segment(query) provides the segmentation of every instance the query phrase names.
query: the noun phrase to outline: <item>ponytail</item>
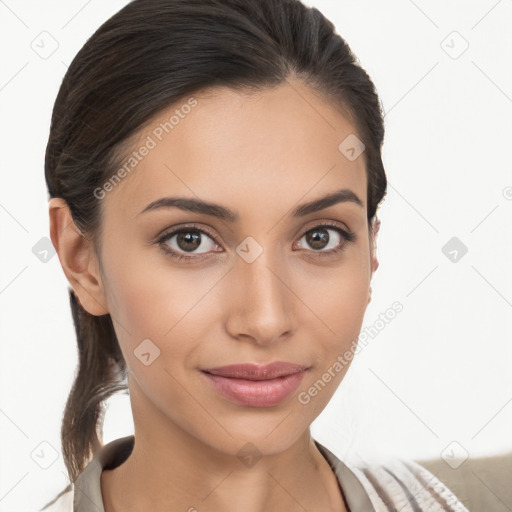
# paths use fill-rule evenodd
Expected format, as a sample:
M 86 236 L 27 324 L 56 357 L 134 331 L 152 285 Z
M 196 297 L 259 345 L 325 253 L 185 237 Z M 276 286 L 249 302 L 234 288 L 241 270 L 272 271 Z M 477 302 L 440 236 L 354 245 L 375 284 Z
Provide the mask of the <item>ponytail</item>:
M 109 397 L 120 391 L 128 390 L 126 364 L 119 346 L 110 315 L 96 316 L 90 314 L 82 307 L 74 293 L 73 289 L 69 288 L 70 303 L 77 341 L 78 353 L 78 365 L 74 381 L 66 403 L 61 426 L 61 437 L 62 453 L 70 481 L 69 485 L 50 502 L 42 510 L 54 503 L 62 495 L 70 490 L 77 478 L 103 444 L 103 425 L 105 410 L 105 403 Z
M 78 346 L 78 366 L 76 376 L 66 404 L 61 427 L 62 452 L 70 480 L 74 482 L 83 469 L 101 446 L 103 434 L 104 404 L 109 397 L 119 391 L 128 389 L 126 381 L 126 365 L 119 346 L 110 315 L 95 316 L 90 314 L 82 307 L 74 293 L 73 289 L 69 288 L 70 302 Z

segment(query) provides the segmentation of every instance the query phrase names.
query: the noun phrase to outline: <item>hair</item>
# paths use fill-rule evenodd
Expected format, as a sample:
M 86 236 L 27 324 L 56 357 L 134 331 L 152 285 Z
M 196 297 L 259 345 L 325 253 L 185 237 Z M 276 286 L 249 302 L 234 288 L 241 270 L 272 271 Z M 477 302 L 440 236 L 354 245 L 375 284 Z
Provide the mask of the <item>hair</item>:
M 297 78 L 348 115 L 365 147 L 364 153 L 367 177 L 367 217 L 372 244 L 374 238 L 373 223 L 379 204 L 386 194 L 387 182 L 381 156 L 384 128 L 382 109 L 373 83 L 345 41 L 318 9 L 307 7 L 298 0 L 133 0 L 109 19 L 88 39 L 68 68 L 55 101 L 45 159 L 45 177 L 49 196 L 63 198 L 68 206 L 75 225 L 93 240 L 95 250 L 100 254 L 101 224 L 101 202 L 93 192 L 110 178 L 124 161 L 123 154 L 133 137 L 160 112 L 185 97 L 206 88 L 225 86 L 242 91 L 256 91 L 277 86 L 290 78 Z M 62 453 L 71 484 L 53 501 L 69 489 L 102 444 L 104 402 L 116 392 L 127 389 L 127 371 L 110 315 L 95 316 L 88 313 L 80 304 L 73 290 L 68 288 L 78 347 L 78 363 L 73 385 L 66 403 L 61 426 Z

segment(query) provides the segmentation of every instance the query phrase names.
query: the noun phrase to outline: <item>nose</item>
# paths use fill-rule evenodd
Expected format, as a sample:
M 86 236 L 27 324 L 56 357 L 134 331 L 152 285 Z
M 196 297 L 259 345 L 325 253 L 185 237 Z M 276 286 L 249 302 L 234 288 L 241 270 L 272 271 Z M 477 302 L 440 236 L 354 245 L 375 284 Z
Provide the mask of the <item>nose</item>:
M 276 258 L 270 258 L 269 253 L 265 251 L 253 262 L 248 263 L 241 258 L 237 261 L 227 284 L 228 296 L 226 305 L 229 309 L 227 314 L 226 329 L 231 336 L 241 341 L 247 341 L 260 346 L 270 346 L 290 336 L 293 330 L 294 304 L 297 300 L 287 282 L 290 278 L 285 266 L 276 264 Z

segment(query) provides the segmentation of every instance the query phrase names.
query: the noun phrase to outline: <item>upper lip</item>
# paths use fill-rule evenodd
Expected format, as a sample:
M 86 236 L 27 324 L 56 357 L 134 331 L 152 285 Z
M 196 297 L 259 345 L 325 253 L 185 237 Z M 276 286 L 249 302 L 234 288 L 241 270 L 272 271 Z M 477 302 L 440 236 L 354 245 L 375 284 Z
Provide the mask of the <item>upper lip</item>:
M 204 369 L 203 371 L 210 374 L 230 378 L 238 378 L 250 380 L 266 380 L 273 379 L 301 372 L 307 369 L 307 366 L 279 361 L 265 365 L 260 365 L 252 363 L 246 364 L 236 364 L 220 367 Z

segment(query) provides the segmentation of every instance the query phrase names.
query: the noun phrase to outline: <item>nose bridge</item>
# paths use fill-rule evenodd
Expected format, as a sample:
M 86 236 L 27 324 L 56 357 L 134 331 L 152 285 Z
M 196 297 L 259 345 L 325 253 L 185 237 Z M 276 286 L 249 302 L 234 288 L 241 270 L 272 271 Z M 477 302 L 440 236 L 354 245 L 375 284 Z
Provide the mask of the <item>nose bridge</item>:
M 284 261 L 278 256 L 278 252 L 267 248 L 261 248 L 259 254 L 252 260 L 248 255 L 257 250 L 254 240 L 248 240 L 246 245 L 240 244 L 238 251 L 246 249 L 246 252 L 239 252 L 240 256 L 235 265 L 230 283 L 232 306 L 229 318 L 232 336 L 248 335 L 259 343 L 270 343 L 285 333 L 291 328 L 290 319 L 290 313 L 292 306 L 290 301 L 291 293 L 285 284 L 287 280 Z

